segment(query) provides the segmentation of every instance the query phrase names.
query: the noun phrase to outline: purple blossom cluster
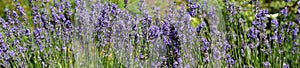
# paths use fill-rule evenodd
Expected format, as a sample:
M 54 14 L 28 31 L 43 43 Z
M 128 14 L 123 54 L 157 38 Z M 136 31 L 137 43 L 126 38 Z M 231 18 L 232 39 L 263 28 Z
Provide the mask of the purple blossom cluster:
M 70 6 L 71 6 L 70 1 L 62 1 L 58 2 L 54 0 L 55 6 L 50 8 L 46 5 L 50 5 L 49 1 L 45 0 L 40 1 L 34 0 L 29 0 L 30 11 L 31 13 L 29 16 L 22 6 L 19 1 L 15 0 L 14 2 L 16 7 L 12 9 L 5 9 L 5 14 L 6 14 L 5 18 L 1 18 L 1 49 L 0 54 L 1 52 L 1 60 L 0 67 L 18 67 L 22 68 L 31 67 L 54 67 L 60 61 L 70 62 L 66 59 L 72 56 L 63 57 L 58 55 L 66 55 L 63 53 L 68 51 L 66 50 L 69 49 L 71 42 L 72 29 L 71 18 L 72 14 Z M 50 13 L 47 8 L 51 9 Z

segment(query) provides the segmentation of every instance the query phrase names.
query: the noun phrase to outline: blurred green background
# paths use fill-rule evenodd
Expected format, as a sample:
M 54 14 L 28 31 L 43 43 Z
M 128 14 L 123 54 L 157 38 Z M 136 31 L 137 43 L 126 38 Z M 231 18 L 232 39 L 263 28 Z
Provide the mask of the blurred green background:
M 258 0 L 260 1 L 260 5 L 262 9 L 268 9 L 270 14 L 275 14 L 280 13 L 280 10 L 284 8 L 286 6 L 288 6 L 289 12 L 288 20 L 295 20 L 295 13 L 297 13 L 297 1 L 299 0 L 291 0 L 291 2 L 287 3 L 286 3 L 282 0 Z M 160 8 L 160 12 L 162 15 L 160 16 L 163 16 L 165 9 L 166 11 L 168 7 L 168 3 L 171 1 L 175 1 L 178 8 L 182 6 L 179 5 L 183 3 L 186 4 L 185 0 L 145 0 L 145 7 L 151 12 L 153 6 L 156 6 Z M 248 18 L 243 18 L 247 21 L 245 22 L 251 22 L 254 18 L 255 12 L 253 12 L 254 5 L 250 3 L 250 0 L 227 0 L 231 3 L 233 3 L 237 6 L 240 6 L 241 8 L 247 10 L 242 12 L 242 16 L 246 17 Z M 123 9 L 124 10 L 128 10 L 130 13 L 137 14 L 139 13 L 137 3 L 138 5 L 139 0 L 128 0 L 127 8 L 124 8 L 125 4 L 124 5 L 124 0 L 101 0 L 103 3 L 108 2 L 117 4 L 119 8 Z M 11 10 L 15 10 L 17 8 L 13 7 L 15 6 L 13 0 L 0 0 L 0 16 L 5 19 L 5 15 L 4 11 L 6 8 Z M 19 0 L 20 3 L 23 7 L 28 18 L 31 18 L 31 14 L 30 9 L 31 11 L 29 4 L 29 0 Z M 218 4 L 218 6 L 222 6 L 221 7 L 220 9 L 223 11 L 227 11 L 227 9 L 225 8 L 223 0 L 217 0 Z M 74 8 L 75 4 L 75 0 L 70 0 L 71 3 L 73 8 Z M 47 0 L 49 1 L 48 4 L 49 5 L 53 5 L 53 0 Z M 98 0 L 94 0 L 92 1 L 96 1 Z M 48 8 L 49 10 L 49 6 L 48 5 Z M 89 0 L 85 0 L 87 1 Z M 197 0 L 199 1 L 201 0 Z M 27 19 L 29 20 L 31 19 Z
M 139 1 L 140 0 L 128 0 L 128 2 L 127 7 L 129 8 L 124 8 L 125 4 L 124 5 L 124 0 L 100 0 L 104 3 L 108 2 L 117 4 L 119 8 L 123 9 L 124 10 L 126 9 L 127 10 L 131 13 L 139 13 L 138 11 L 138 7 L 137 5 Z M 150 11 L 153 6 L 158 6 L 162 9 L 168 8 L 167 7 L 168 4 L 164 4 L 167 3 L 171 0 L 145 0 L 145 5 L 146 3 L 145 7 L 147 7 Z M 0 11 L 0 16 L 3 17 L 5 16 L 4 11 L 6 9 L 14 10 L 15 9 L 14 5 L 15 7 L 13 0 L 0 0 L 0 5 L 1 3 L 0 8 L 1 6 Z M 29 4 L 29 0 L 18 0 L 23 7 L 25 11 L 27 14 L 27 16 L 30 16 L 30 9 L 31 11 Z M 179 5 L 184 2 L 182 1 L 184 0 L 175 0 L 175 2 L 176 2 L 178 6 Z M 71 3 L 73 8 L 74 8 L 75 4 L 75 0 L 70 0 Z M 49 6 L 49 4 L 53 5 L 53 0 L 47 0 L 49 1 L 48 4 Z M 98 0 L 93 0 L 96 1 Z M 85 0 L 87 1 L 89 0 Z M 49 10 L 49 7 L 48 8 Z

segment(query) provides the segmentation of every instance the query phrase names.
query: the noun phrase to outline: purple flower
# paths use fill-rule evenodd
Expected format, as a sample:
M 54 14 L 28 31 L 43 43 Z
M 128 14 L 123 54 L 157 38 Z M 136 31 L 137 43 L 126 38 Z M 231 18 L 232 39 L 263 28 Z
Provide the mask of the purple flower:
M 11 30 L 13 33 L 17 33 L 17 32 L 19 28 L 17 26 L 13 26 Z
M 39 37 L 40 33 L 40 29 L 36 28 L 35 27 L 33 34 L 34 32 L 34 35 L 36 38 Z
M 145 56 L 141 53 L 139 57 L 141 58 L 145 58 Z
M 144 0 L 139 0 L 139 2 L 138 6 L 140 11 L 144 10 Z
M 25 32 L 25 36 L 30 36 L 31 32 L 30 34 L 30 29 L 26 29 Z
M 170 31 L 170 27 L 169 29 L 170 25 L 168 23 L 164 22 L 163 21 L 162 30 L 163 35 L 169 35 Z
M 17 40 L 17 39 L 13 41 L 13 45 L 18 45 L 20 43 L 19 40 Z
M 6 8 L 5 10 L 4 8 L 5 15 L 6 13 L 6 17 L 8 21 L 8 22 L 13 24 L 14 22 L 11 17 L 10 14 L 11 14 L 10 10 Z
M 71 7 L 71 5 L 69 1 L 67 1 L 66 4 L 65 8 L 68 9 L 72 8 Z
M 0 19 L 0 23 L 4 23 L 5 21 L 1 16 Z
M 187 3 L 192 4 L 192 0 L 186 0 Z
M 220 51 L 216 49 L 214 49 L 213 56 L 214 59 L 216 60 L 220 60 L 221 58 Z
M 292 54 L 296 54 L 298 52 L 298 48 L 294 46 L 292 48 Z
M 18 17 L 18 15 L 15 10 L 14 12 L 13 10 L 12 15 L 13 17 L 17 19 Z
M 152 38 L 157 38 L 158 37 L 160 32 L 159 27 L 155 26 L 150 26 L 150 27 L 149 31 L 150 29 L 149 37 Z
M 298 12 L 300 15 L 300 1 L 298 1 Z
M 4 43 L 3 36 L 1 32 L 0 34 L 0 44 L 2 44 Z M 1 45 L 1 46 L 2 46 L 3 45 Z M 1 50 L 1 49 L 0 48 L 0 50 Z
M 42 45 L 39 45 L 40 52 L 44 52 L 42 51 L 44 50 Z
M 230 4 L 228 8 L 227 9 L 230 13 L 231 15 L 235 15 L 236 13 L 236 8 L 235 4 Z
M 3 39 L 3 36 L 1 32 L 0 35 L 0 39 Z
M 283 63 L 283 68 L 289 68 L 289 66 L 285 63 Z
M 60 14 L 59 18 L 63 21 L 67 20 L 66 19 L 65 15 L 64 14 Z
M 201 39 L 203 43 L 203 45 L 208 46 L 210 46 L 210 42 L 207 41 L 205 37 L 204 39 L 203 36 Z
M 267 61 L 263 63 L 264 67 L 266 68 L 270 68 L 271 64 Z
M 179 56 L 179 58 L 177 58 L 177 62 L 180 63 L 182 62 L 182 60 Z
M 276 18 L 272 20 L 271 23 L 275 26 L 272 28 L 277 28 L 279 24 L 278 23 L 277 19 Z
M 209 57 L 205 57 L 204 62 L 204 63 L 208 63 L 210 61 Z
M 171 45 L 171 41 L 168 41 L 170 40 L 166 37 L 168 36 L 163 36 L 163 41 L 165 45 Z
M 66 28 L 70 30 L 71 30 L 72 26 L 72 24 L 70 20 L 66 20 L 65 25 L 66 23 Z
M 11 51 L 8 51 L 8 52 L 10 56 L 10 57 L 14 57 L 15 56 L 15 52 Z
M 80 0 L 75 0 L 75 6 L 78 7 L 80 6 Z
M 193 3 L 190 1 L 189 0 L 187 5 L 189 8 L 188 9 L 188 13 L 191 14 L 189 15 L 193 17 L 196 16 L 197 10 L 199 7 L 200 6 L 195 3 Z
M 196 29 L 196 32 L 199 33 L 200 33 L 200 30 L 205 26 L 205 22 L 202 22 L 201 25 L 200 23 Z
M 167 25 L 167 23 L 164 23 L 165 26 L 169 26 L 167 27 L 162 27 L 164 31 L 163 34 L 164 32 L 163 40 L 168 49 L 167 54 L 169 55 L 168 60 L 167 66 L 168 65 L 174 67 L 175 65 L 175 67 L 179 64 L 181 63 L 177 62 L 179 61 L 175 59 L 180 58 L 180 45 L 179 47 L 180 43 L 179 38 L 177 33 L 177 29 L 172 25 Z M 173 60 L 174 59 L 176 60 Z
M 20 4 L 21 3 L 17 3 L 17 9 L 20 13 L 21 17 L 22 16 L 26 16 L 26 12 L 25 14 L 24 9 Z M 26 17 L 24 17 L 24 18 L 25 18 Z
M 208 46 L 204 45 L 202 49 L 202 52 L 204 52 L 208 51 L 209 47 L 208 49 Z
M 31 8 L 32 13 L 34 16 L 37 15 L 38 11 L 38 7 L 36 5 L 32 5 Z
M 269 13 L 268 9 L 264 9 L 266 10 L 263 10 L 264 14 L 268 14 Z
M 226 38 L 225 40 L 224 44 L 225 43 L 223 47 L 224 50 L 230 50 L 228 49 L 232 48 L 230 44 L 228 42 Z
M 279 12 L 286 17 L 288 14 L 288 8 L 286 7 Z
M 235 64 L 235 60 L 231 58 L 229 54 L 227 54 L 226 57 L 227 58 L 226 63 L 228 67 L 233 67 L 231 66 Z
M 281 45 L 283 43 L 283 39 L 282 36 L 284 35 L 280 34 L 279 33 L 278 40 Z
M 256 34 L 254 28 L 254 26 L 252 26 L 249 30 L 247 36 L 250 38 L 256 38 Z
M 245 56 L 244 49 L 241 49 L 242 58 L 243 57 Z
M 232 65 L 235 64 L 235 60 L 231 58 L 227 61 Z
M 0 17 L 0 22 L 2 25 L 3 30 L 4 29 L 8 29 L 9 27 L 9 23 L 7 22 L 5 22 L 5 20 L 1 18 Z
M 60 51 L 60 48 L 57 46 L 55 46 L 55 49 L 59 51 Z
M 299 28 L 294 28 L 292 38 L 292 40 L 296 40 L 298 35 Z
M 293 42 L 294 47 L 295 46 L 296 46 L 300 45 L 296 42 Z
M 65 50 L 66 50 L 66 46 L 62 46 L 62 49 Z

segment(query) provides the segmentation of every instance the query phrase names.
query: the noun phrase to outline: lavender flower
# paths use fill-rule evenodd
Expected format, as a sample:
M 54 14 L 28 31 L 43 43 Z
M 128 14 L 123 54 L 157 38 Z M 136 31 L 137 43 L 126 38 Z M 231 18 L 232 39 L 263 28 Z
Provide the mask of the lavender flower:
M 26 17 L 26 12 L 25 14 L 24 9 L 20 4 L 19 2 L 17 5 L 17 9 L 20 13 L 20 15 L 21 15 L 23 20 L 26 21 L 27 20 Z
M 278 19 L 274 19 L 270 22 L 275 26 L 272 28 L 275 28 L 279 26 L 279 24 L 277 20 Z
M 276 41 L 277 42 L 278 31 L 277 27 L 278 29 L 279 25 L 277 19 L 274 19 L 270 22 L 273 24 L 273 28 L 272 29 L 274 32 L 273 37 L 272 35 L 271 39 Z
M 288 14 L 288 8 L 286 7 L 279 12 L 286 17 Z
M 29 29 L 26 29 L 25 32 L 25 36 L 30 36 L 31 34 Z
M 254 31 L 254 26 L 252 26 L 249 30 L 247 36 L 250 38 L 256 38 L 255 29 Z
M 226 61 L 227 67 L 233 67 L 231 66 L 235 64 L 235 60 L 231 58 L 229 54 L 227 54 L 226 57 L 227 58 Z
M 263 63 L 265 68 L 270 68 L 271 64 L 267 61 Z
M 285 63 L 283 63 L 283 68 L 289 68 L 289 66 Z
M 18 15 L 15 10 L 14 12 L 13 10 L 12 15 L 13 17 L 17 19 L 18 17 Z
M 188 2 L 187 6 L 190 7 L 188 9 L 188 13 L 191 14 L 189 15 L 193 17 L 196 16 L 197 10 L 199 8 L 199 4 L 198 6 L 197 4 L 192 2 L 193 1 L 188 0 L 187 2 Z
M 144 8 L 144 0 L 139 0 L 139 2 L 138 6 L 140 11 L 144 10 L 143 6 Z
M 300 1 L 298 1 L 298 12 L 300 15 Z
M 200 33 L 200 31 L 205 25 L 204 26 L 205 22 L 203 22 L 199 25 L 198 26 L 196 29 L 196 32 Z
M 296 40 L 298 35 L 299 29 L 296 27 L 293 29 L 292 40 Z
M 0 44 L 4 43 L 3 42 L 3 36 L 1 32 L 0 34 Z
M 241 49 L 241 54 L 243 58 L 245 56 L 244 49 Z
M 0 22 L 2 23 L 2 28 L 7 30 L 9 27 L 9 23 L 7 22 L 2 18 L 0 18 Z
M 155 26 L 150 26 L 149 30 L 150 30 L 149 36 L 151 38 L 149 39 L 154 38 L 158 38 L 160 32 L 159 27 Z
M 44 49 L 42 45 L 39 45 L 40 52 L 43 52 Z

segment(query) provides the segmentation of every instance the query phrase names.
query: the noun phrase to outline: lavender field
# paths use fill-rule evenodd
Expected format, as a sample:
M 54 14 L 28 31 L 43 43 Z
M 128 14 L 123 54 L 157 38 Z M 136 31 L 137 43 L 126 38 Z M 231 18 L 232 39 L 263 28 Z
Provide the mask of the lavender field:
M 299 36 L 300 14 L 300 0 L 0 0 L 0 30 L 0 68 L 299 68 L 300 64 L 300 40 Z

